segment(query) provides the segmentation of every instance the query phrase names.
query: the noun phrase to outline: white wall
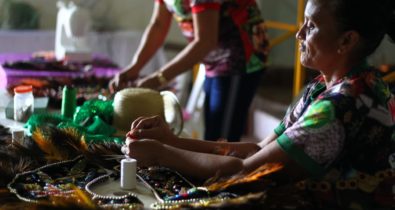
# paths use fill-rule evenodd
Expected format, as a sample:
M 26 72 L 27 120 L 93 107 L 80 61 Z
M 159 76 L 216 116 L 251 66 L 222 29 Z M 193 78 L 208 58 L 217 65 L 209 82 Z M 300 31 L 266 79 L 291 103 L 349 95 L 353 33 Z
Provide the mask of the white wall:
M 96 22 L 96 27 L 102 30 L 143 30 L 146 25 L 149 21 L 152 11 L 153 0 L 74 0 L 87 5 L 91 5 L 93 18 Z M 262 10 L 263 17 L 268 20 L 280 21 L 292 24 L 296 22 L 296 10 L 297 0 L 257 0 Z M 40 15 L 40 29 L 54 29 L 56 22 L 56 12 L 57 14 L 56 0 L 17 0 L 31 3 L 38 11 Z M 272 51 L 270 55 L 270 64 L 277 66 L 293 66 L 294 62 L 294 52 L 295 40 L 293 36 L 290 39 L 276 46 Z M 377 53 L 370 59 L 376 63 L 395 63 L 395 49 L 395 45 L 389 44 L 387 40 L 379 49 Z M 175 23 L 173 22 L 172 28 L 168 37 L 167 41 L 185 44 L 185 40 L 181 35 Z M 277 30 L 269 30 L 269 35 L 274 37 L 283 32 Z M 4 0 L 0 0 L 1 4 Z

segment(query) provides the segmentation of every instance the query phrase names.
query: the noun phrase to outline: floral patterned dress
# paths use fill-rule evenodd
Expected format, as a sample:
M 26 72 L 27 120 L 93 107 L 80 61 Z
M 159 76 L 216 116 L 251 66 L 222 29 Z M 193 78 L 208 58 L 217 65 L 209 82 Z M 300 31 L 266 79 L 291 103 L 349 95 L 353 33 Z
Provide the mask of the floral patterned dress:
M 339 207 L 365 209 L 372 209 L 378 207 L 395 208 L 395 139 L 393 134 L 395 114 L 395 99 L 384 82 L 380 78 L 375 70 L 363 65 L 350 71 L 347 76 L 339 80 L 331 88 L 326 88 L 323 76 L 319 76 L 309 84 L 303 96 L 285 117 L 282 122 L 275 130 L 278 137 L 277 141 L 281 148 L 294 160 L 312 174 L 312 179 L 306 182 L 301 186 L 310 192 L 319 207 Z
M 242 74 L 256 72 L 264 69 L 266 59 L 268 52 L 268 40 L 266 36 L 266 29 L 262 17 L 255 0 L 157 0 L 155 1 L 166 5 L 168 9 L 174 16 L 184 36 L 190 41 L 194 39 L 194 29 L 192 21 L 192 14 L 202 12 L 209 9 L 220 11 L 220 16 L 218 46 L 207 55 L 203 61 L 206 67 L 206 76 L 210 77 Z

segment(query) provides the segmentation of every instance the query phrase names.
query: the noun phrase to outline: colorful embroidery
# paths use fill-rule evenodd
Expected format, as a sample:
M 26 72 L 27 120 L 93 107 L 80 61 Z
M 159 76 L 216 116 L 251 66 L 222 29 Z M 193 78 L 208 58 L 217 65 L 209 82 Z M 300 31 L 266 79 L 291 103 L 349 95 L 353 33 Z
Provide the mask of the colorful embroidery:
M 305 127 L 319 128 L 328 123 L 334 119 L 334 108 L 330 102 L 331 101 L 317 101 L 319 102 L 313 104 L 308 111 L 304 117 L 303 121 L 302 126 Z
M 304 190 L 310 191 L 317 203 L 317 207 L 350 208 L 356 207 L 360 209 L 395 208 L 395 152 L 394 124 L 395 114 L 395 98 L 375 70 L 364 67 L 353 70 L 345 77 L 336 82 L 331 88 L 327 89 L 321 75 L 309 84 L 303 96 L 292 111 L 288 113 L 279 127 L 284 129 L 276 129 L 284 132 L 279 134 L 278 142 L 291 158 L 295 158 L 293 146 L 302 149 L 304 154 L 328 170 L 325 176 L 314 180 L 306 180 Z M 296 161 L 308 170 L 311 163 L 303 163 L 299 157 Z M 325 190 L 320 189 L 320 185 L 325 186 Z M 282 145 L 292 145 L 287 148 Z
M 209 77 L 250 73 L 263 70 L 269 51 L 269 44 L 265 26 L 259 10 L 254 0 L 230 0 L 226 1 L 222 0 L 164 0 L 159 3 L 165 3 L 169 11 L 173 13 L 175 19 L 178 23 L 182 33 L 191 42 L 194 37 L 194 31 L 192 20 L 192 13 L 199 13 L 208 10 L 219 10 L 220 16 L 219 25 L 220 23 L 219 38 L 217 48 L 210 52 L 203 60 L 206 67 L 206 75 Z

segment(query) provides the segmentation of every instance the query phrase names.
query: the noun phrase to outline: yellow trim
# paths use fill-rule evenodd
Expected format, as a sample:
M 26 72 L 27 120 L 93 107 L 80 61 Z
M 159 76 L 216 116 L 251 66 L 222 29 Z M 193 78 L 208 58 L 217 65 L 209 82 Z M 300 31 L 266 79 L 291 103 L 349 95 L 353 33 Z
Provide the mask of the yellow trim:
M 295 33 L 294 31 L 290 31 L 285 33 L 284 33 L 281 35 L 270 40 L 270 47 L 272 47 L 279 44 L 289 38 L 293 36 Z
M 299 42 L 300 41 L 296 40 L 295 45 L 295 56 L 294 75 L 294 76 L 293 96 L 297 97 L 302 89 L 305 78 L 305 73 L 303 68 L 300 62 L 300 56 L 301 54 L 299 48 Z M 304 13 L 305 1 L 303 0 L 298 0 L 297 20 L 297 26 L 301 26 L 303 24 L 304 18 Z
M 268 27 L 281 30 L 294 31 L 295 33 L 298 29 L 298 27 L 296 25 L 290 24 L 274 21 L 265 21 L 265 25 Z
M 291 37 L 295 37 L 294 36 L 298 30 L 299 26 L 303 25 L 304 18 L 304 14 L 305 0 L 298 0 L 297 7 L 297 19 L 295 25 L 291 24 L 274 21 L 265 21 L 265 25 L 269 28 L 281 30 L 287 31 L 286 32 L 270 40 L 270 47 L 277 45 Z M 296 39 L 295 50 L 294 75 L 293 84 L 293 95 L 294 97 L 298 96 L 304 84 L 305 76 L 303 68 L 300 62 L 300 57 L 299 44 Z

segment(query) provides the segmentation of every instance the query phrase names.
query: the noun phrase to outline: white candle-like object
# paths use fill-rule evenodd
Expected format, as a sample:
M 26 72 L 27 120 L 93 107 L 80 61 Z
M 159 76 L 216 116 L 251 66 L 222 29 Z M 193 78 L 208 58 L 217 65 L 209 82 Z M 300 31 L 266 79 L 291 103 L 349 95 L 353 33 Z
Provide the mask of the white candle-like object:
M 130 190 L 135 188 L 136 186 L 136 173 L 137 161 L 134 159 L 128 158 L 126 159 L 122 159 L 121 162 L 121 172 L 120 183 L 120 187 L 125 190 Z

